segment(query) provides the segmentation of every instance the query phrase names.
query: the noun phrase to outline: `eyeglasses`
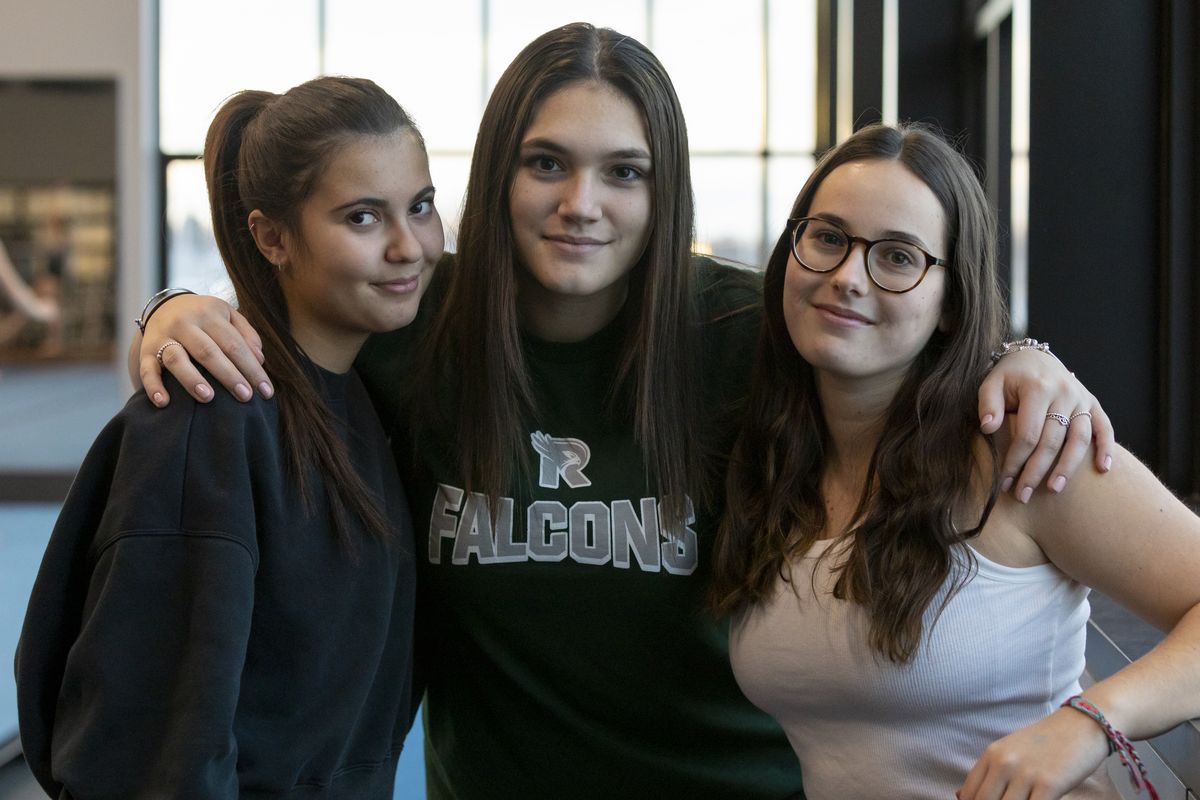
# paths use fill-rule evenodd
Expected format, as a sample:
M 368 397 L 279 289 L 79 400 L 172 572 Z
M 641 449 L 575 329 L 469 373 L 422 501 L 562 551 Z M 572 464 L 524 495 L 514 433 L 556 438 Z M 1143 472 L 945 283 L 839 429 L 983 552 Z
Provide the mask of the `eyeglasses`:
M 902 293 L 910 291 L 920 284 L 932 266 L 947 266 L 947 261 L 937 258 L 910 242 L 892 239 L 872 240 L 850 235 L 838 225 L 820 218 L 808 217 L 788 220 L 794 223 L 791 240 L 792 252 L 799 264 L 808 270 L 819 273 L 831 272 L 841 266 L 848 257 L 855 242 L 864 244 L 868 276 L 877 287 L 887 292 Z

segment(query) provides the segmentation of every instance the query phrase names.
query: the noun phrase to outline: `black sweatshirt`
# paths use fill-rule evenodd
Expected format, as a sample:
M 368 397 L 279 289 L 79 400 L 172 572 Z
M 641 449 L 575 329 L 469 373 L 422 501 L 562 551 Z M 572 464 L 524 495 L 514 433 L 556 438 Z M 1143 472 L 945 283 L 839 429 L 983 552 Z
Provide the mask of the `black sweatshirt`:
M 244 405 L 223 392 L 201 407 L 176 385 L 168 409 L 158 410 L 139 392 L 102 431 L 79 471 L 52 535 L 30 601 L 16 658 L 20 731 L 26 759 L 45 791 L 61 798 L 390 798 L 397 759 L 412 718 L 412 642 L 415 578 L 410 513 L 382 430 L 358 377 L 313 370 L 313 379 L 342 425 L 354 464 L 394 525 L 394 539 L 386 545 L 354 527 L 350 547 L 336 540 L 319 472 L 310 468 L 317 503 L 310 514 L 285 467 L 277 405 L 258 398 Z

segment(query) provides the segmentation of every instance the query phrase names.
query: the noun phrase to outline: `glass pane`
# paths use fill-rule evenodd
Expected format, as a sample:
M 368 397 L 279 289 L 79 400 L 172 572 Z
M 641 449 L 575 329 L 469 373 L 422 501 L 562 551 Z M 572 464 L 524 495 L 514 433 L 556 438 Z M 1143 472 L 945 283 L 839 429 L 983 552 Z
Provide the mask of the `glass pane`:
M 435 203 L 446 232 L 445 246 L 448 251 L 457 250 L 455 245 L 469 173 L 470 157 L 465 155 L 461 156 L 441 156 L 433 155 L 430 159 L 430 172 L 437 192 Z
M 755 157 L 714 157 L 692 156 L 691 165 L 696 205 L 696 236 L 694 247 L 698 252 L 710 253 L 754 266 L 760 266 L 761 247 L 762 203 L 760 170 L 761 160 Z
M 166 211 L 169 240 L 167 285 L 187 288 L 204 293 L 233 294 L 213 236 L 202 165 L 199 160 L 173 160 L 168 165 L 166 175 L 167 200 Z
M 201 4 L 192 0 L 160 0 L 160 142 L 165 153 L 200 153 L 206 130 L 217 107 L 230 93 L 249 88 L 280 92 L 316 75 L 318 68 L 317 0 L 208 0 Z
M 661 0 L 654 4 L 653 39 L 651 46 L 670 73 L 687 119 L 691 150 L 760 151 L 763 144 L 763 77 L 762 6 L 757 3 L 731 3 L 726 0 Z
M 609 0 L 601 5 L 591 0 L 492 0 L 489 4 L 488 81 L 489 93 L 502 72 L 519 52 L 533 39 L 552 28 L 573 22 L 584 21 L 600 27 L 609 27 L 645 43 L 647 13 L 645 0 Z
M 769 101 L 770 105 L 768 140 L 770 149 L 776 151 L 811 152 L 815 149 L 816 121 L 816 73 L 817 69 L 816 0 L 770 0 L 768 34 Z
M 397 2 L 393 0 L 326 0 L 326 73 L 367 77 L 382 85 L 414 117 L 431 150 L 471 150 L 483 105 L 481 26 L 481 0 L 441 0 L 437 3 Z
M 815 165 L 814 159 L 810 156 L 801 157 L 773 157 L 768 160 L 768 202 L 767 217 L 768 247 L 773 246 L 774 240 L 786 225 L 796 198 Z

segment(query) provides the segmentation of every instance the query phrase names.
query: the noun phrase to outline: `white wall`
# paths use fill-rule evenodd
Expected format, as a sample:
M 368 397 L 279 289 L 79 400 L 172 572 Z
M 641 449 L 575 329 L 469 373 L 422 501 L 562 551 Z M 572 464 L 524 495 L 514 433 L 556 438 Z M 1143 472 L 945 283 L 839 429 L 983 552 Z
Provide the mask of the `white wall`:
M 158 180 L 157 107 L 154 52 L 157 33 L 154 0 L 0 0 L 0 78 L 60 77 L 65 78 L 115 78 L 117 85 L 117 145 L 118 249 L 117 316 L 118 346 L 116 364 L 123 374 L 124 355 L 133 327 L 129 320 L 136 316 L 155 283 L 159 259 L 159 212 L 155 186 Z M 128 384 L 121 382 L 123 395 Z

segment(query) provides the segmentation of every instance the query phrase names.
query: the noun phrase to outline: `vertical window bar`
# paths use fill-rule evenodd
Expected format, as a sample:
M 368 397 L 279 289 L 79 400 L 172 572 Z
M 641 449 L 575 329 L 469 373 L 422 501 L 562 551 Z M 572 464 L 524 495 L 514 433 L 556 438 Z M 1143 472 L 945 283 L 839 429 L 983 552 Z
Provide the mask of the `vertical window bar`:
M 837 0 L 836 41 L 836 140 L 835 144 L 848 138 L 853 131 L 854 24 L 854 0 Z
M 883 23 L 882 84 L 881 112 L 882 122 L 887 125 L 895 125 L 898 120 L 899 17 L 899 0 L 883 0 Z

